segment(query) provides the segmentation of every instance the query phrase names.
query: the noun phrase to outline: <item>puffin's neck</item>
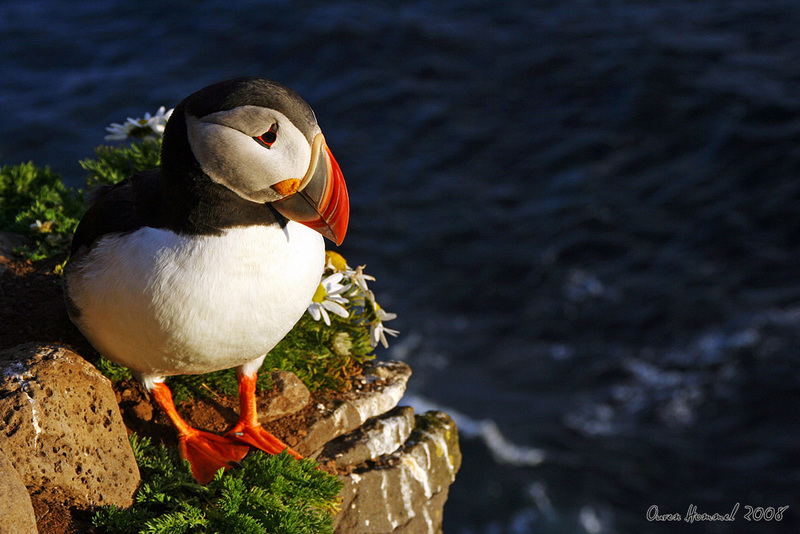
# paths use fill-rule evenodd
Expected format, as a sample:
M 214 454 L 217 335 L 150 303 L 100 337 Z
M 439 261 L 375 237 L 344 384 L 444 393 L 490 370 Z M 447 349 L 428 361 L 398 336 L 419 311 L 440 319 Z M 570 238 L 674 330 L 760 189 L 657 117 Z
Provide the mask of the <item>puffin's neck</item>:
M 227 188 L 215 182 L 202 170 L 189 145 L 186 127 L 184 104 L 175 109 L 163 137 L 161 160 L 161 171 L 165 186 L 165 190 L 175 211 L 170 218 L 173 222 L 174 229 L 183 232 L 202 234 L 221 234 L 226 228 L 256 225 L 275 225 L 285 226 L 288 220 L 269 204 L 259 204 L 242 198 Z

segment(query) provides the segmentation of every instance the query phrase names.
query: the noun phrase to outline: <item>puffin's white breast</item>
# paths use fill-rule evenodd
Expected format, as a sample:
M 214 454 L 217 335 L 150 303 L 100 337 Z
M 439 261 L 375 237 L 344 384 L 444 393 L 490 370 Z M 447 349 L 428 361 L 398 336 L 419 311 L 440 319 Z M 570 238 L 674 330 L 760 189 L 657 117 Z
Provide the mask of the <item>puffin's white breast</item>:
M 292 327 L 305 311 L 319 283 L 324 264 L 324 247 L 322 237 L 312 230 L 290 221 L 284 229 L 273 226 L 255 226 L 227 229 L 223 236 L 183 236 L 164 229 L 143 228 L 132 233 L 111 235 L 101 239 L 90 252 L 67 276 L 68 290 L 81 314 L 73 320 L 92 344 L 106 357 L 142 374 L 159 375 L 203 373 L 240 365 L 266 354 Z

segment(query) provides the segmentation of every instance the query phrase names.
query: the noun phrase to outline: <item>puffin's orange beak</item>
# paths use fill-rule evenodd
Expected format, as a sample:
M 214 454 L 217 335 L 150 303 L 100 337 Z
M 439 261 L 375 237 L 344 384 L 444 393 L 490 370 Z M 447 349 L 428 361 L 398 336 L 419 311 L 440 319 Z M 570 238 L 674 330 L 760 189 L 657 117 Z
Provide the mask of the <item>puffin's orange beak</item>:
M 288 195 L 287 197 L 272 203 L 276 210 L 289 219 L 307 226 L 340 245 L 345 237 L 349 220 L 349 197 L 341 170 L 325 142 L 321 133 L 316 136 L 312 145 L 311 163 L 307 172 L 302 180 L 291 179 L 280 182 L 272 186 L 278 193 Z

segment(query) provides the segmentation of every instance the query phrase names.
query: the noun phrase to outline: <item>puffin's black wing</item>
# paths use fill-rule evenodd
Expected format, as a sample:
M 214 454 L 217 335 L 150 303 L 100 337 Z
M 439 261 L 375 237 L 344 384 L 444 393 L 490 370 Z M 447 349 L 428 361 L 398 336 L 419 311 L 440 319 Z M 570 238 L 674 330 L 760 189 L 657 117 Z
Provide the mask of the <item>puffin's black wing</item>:
M 138 173 L 115 185 L 105 187 L 99 191 L 95 201 L 81 220 L 73 236 L 70 252 L 73 258 L 81 252 L 90 249 L 103 235 L 130 232 L 146 226 L 160 228 L 168 225 L 169 216 L 165 209 L 165 196 L 159 168 Z

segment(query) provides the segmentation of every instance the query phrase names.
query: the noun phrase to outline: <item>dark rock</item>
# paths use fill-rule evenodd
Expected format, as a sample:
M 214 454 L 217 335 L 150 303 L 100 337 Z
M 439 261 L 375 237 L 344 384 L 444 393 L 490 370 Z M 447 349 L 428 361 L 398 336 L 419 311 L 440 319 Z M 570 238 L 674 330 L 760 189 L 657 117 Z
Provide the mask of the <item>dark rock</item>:
M 401 449 L 380 459 L 373 465 L 365 465 L 341 477 L 345 484 L 342 493 L 342 510 L 336 518 L 336 534 L 355 532 L 362 534 L 383 533 L 402 534 L 441 533 L 442 513 L 449 489 L 461 464 L 461 457 L 456 426 L 449 416 L 441 412 L 429 412 L 416 418 L 416 425 L 409 438 Z
M 370 418 L 383 414 L 395 407 L 404 394 L 407 382 L 411 374 L 411 369 L 403 362 L 378 362 L 374 361 L 365 365 L 363 373 L 366 388 L 350 391 L 340 399 L 334 400 L 330 406 L 320 405 L 317 418 L 310 423 L 305 438 L 293 449 L 305 457 L 317 457 L 326 443 L 359 427 Z
M 18 346 L 0 353 L 0 415 L 0 448 L 9 457 L 31 494 L 52 495 L 71 500 L 79 506 L 112 504 L 123 507 L 132 504 L 132 496 L 139 483 L 139 473 L 110 382 L 90 364 L 74 353 L 62 347 L 32 343 Z
M 22 479 L 6 456 L 0 450 L 0 509 L 2 513 L 0 517 L 0 534 L 37 534 L 37 526 L 33 508 L 29 494 Z
M 349 466 L 358 466 L 369 460 L 373 460 L 383 455 L 397 451 L 407 440 L 414 426 L 415 421 L 413 407 L 397 407 L 385 414 L 368 420 L 363 426 L 326 444 L 321 454 L 317 459 L 321 464 L 332 462 L 337 469 L 343 469 Z

